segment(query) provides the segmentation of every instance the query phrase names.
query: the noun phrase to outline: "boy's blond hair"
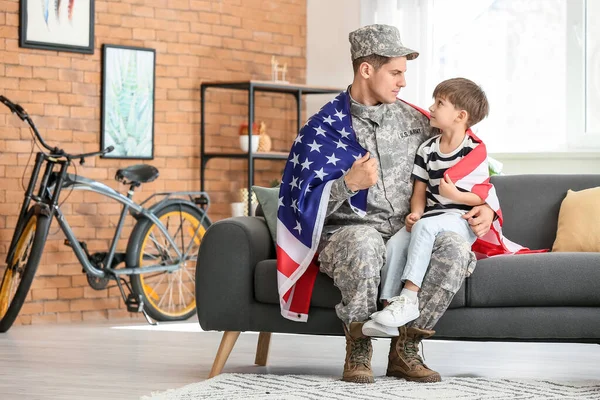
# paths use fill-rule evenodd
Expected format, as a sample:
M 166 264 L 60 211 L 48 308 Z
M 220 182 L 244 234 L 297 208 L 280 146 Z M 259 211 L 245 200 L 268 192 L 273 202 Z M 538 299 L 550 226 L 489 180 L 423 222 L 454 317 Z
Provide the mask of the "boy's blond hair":
M 470 80 L 463 78 L 452 78 L 444 81 L 437 85 L 433 93 L 434 98 L 440 97 L 452 103 L 456 109 L 465 110 L 468 114 L 467 129 L 484 119 L 489 114 L 489 104 L 485 93 L 480 86 Z

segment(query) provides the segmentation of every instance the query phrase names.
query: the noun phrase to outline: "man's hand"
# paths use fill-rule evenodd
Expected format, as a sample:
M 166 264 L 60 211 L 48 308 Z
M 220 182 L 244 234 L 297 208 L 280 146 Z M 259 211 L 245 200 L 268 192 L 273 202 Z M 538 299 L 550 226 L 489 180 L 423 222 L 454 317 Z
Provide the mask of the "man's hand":
M 417 213 L 411 213 L 409 214 L 408 214 L 405 220 L 405 225 L 407 232 L 411 232 L 411 230 L 413 226 L 421 217 L 421 215 Z
M 369 151 L 354 162 L 349 172 L 344 177 L 346 185 L 351 191 L 355 192 L 360 190 L 367 189 L 376 184 L 378 177 L 378 168 L 376 159 L 370 159 Z
M 494 218 L 495 212 L 486 204 L 473 207 L 470 211 L 462 216 L 462 218 L 467 220 L 472 230 L 476 235 L 477 237 L 481 237 L 485 235 L 489 230 Z
M 442 196 L 450 200 L 457 201 L 456 199 L 459 197 L 461 192 L 457 189 L 455 185 L 450 178 L 446 174 L 440 181 L 439 187 L 439 191 Z

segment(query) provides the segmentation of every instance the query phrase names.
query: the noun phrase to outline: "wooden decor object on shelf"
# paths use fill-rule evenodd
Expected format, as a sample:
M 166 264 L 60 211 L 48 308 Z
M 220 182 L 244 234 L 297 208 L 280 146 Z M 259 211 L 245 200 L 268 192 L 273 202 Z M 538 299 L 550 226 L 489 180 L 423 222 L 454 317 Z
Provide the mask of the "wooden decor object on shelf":
M 271 151 L 272 147 L 272 142 L 270 137 L 266 132 L 266 125 L 263 121 L 262 123 L 261 121 L 259 130 L 260 134 L 260 137 L 258 149 L 259 152 L 267 152 Z

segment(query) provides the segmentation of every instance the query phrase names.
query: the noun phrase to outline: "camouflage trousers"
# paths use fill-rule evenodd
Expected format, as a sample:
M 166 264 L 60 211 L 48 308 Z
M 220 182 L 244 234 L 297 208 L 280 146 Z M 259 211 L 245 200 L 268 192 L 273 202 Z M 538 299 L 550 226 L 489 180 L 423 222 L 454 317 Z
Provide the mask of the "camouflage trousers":
M 379 232 L 372 227 L 353 225 L 340 228 L 322 241 L 319 247 L 320 270 L 332 278 L 342 295 L 342 302 L 336 305 L 336 314 L 345 323 L 366 321 L 373 312 L 377 311 L 377 304 L 381 270 L 385 263 L 386 242 Z M 430 264 L 424 279 L 419 293 L 420 317 L 407 325 L 423 329 L 432 329 L 451 303 L 452 299 L 461 287 L 466 277 L 474 271 L 476 259 L 467 242 L 457 234 L 452 232 L 444 232 L 437 237 L 434 245 Z

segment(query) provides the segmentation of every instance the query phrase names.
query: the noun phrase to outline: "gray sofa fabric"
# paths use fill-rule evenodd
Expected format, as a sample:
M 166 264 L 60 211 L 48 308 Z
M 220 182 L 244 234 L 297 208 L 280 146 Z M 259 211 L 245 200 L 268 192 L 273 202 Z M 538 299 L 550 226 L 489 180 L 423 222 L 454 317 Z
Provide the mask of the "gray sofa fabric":
M 596 343 L 600 343 L 600 332 L 599 309 L 590 307 L 497 307 L 495 308 L 465 308 L 448 310 L 434 328 L 436 332 L 435 339 L 493 340 L 536 341 Z
M 277 278 L 276 259 L 260 261 L 256 266 L 254 280 L 254 291 L 257 301 L 262 303 L 279 305 L 279 298 L 277 286 Z M 311 301 L 311 307 L 315 307 L 332 308 L 341 301 L 341 295 L 339 291 L 330 289 L 334 285 L 332 279 L 328 276 L 324 274 L 319 274 L 316 279 L 315 285 Z M 465 284 L 461 289 L 455 296 L 449 308 L 465 307 Z
M 524 340 L 589 342 L 600 343 L 600 292 L 597 288 L 600 277 L 600 253 L 544 253 L 538 254 L 494 257 L 479 261 L 475 271 L 455 296 L 449 309 L 436 326 L 434 338 L 478 340 Z M 196 296 L 199 321 L 204 330 L 248 331 L 343 335 L 342 327 L 332 307 L 340 301 L 341 295 L 330 278 L 322 274 L 318 275 L 313 293 L 308 323 L 300 323 L 287 320 L 280 316 L 277 290 L 275 249 L 264 219 L 259 217 L 238 217 L 222 220 L 212 225 L 204 236 L 199 253 L 196 274 Z M 492 177 L 500 200 L 504 218 L 504 234 L 513 241 L 534 248 L 550 248 L 555 238 L 559 208 L 568 189 L 580 190 L 600 185 L 600 175 L 515 175 Z
M 588 188 L 600 186 L 600 175 L 514 175 L 512 176 L 494 176 L 491 180 L 495 187 L 499 198 L 504 220 L 503 232 L 506 237 L 515 242 L 533 249 L 551 248 L 556 236 L 558 217 L 560 206 L 569 189 L 577 191 Z
M 473 307 L 598 307 L 600 318 L 600 292 L 597 288 L 600 281 L 600 253 L 544 253 L 540 254 L 499 256 L 479 261 L 474 274 L 467 282 L 467 307 Z

